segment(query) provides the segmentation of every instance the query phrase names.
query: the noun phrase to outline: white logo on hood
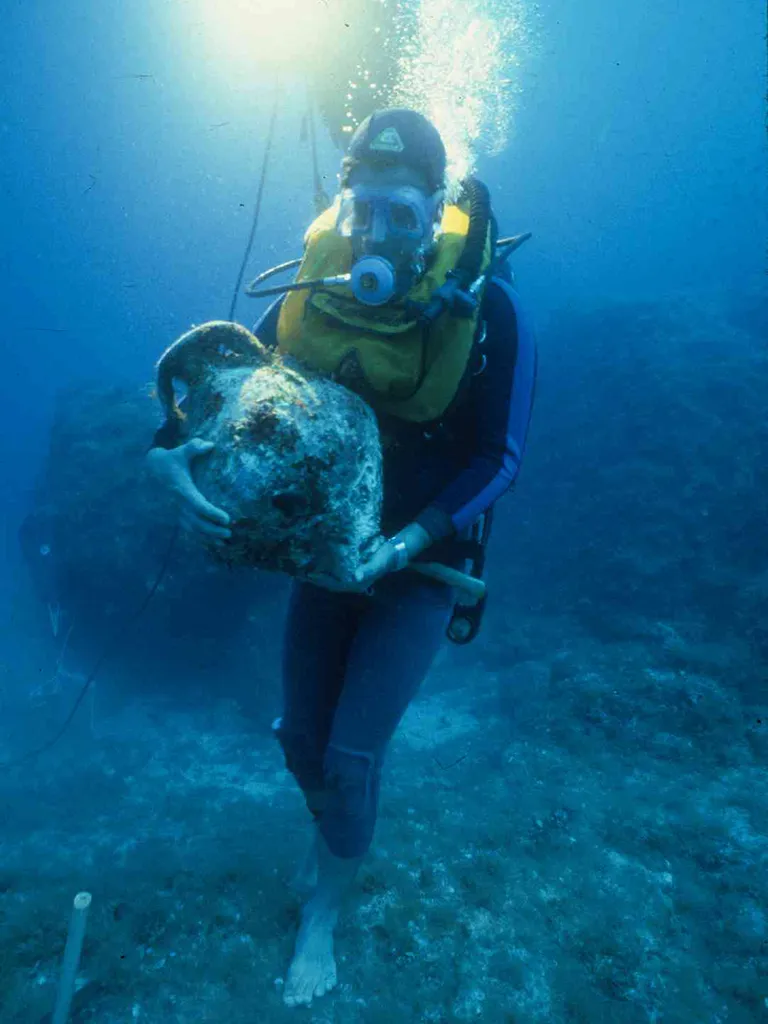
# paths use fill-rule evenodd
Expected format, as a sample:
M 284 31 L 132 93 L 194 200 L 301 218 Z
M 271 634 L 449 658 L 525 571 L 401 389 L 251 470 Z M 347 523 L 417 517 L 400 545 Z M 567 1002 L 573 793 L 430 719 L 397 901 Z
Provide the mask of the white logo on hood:
M 401 153 L 405 150 L 405 146 L 399 134 L 393 125 L 378 134 L 374 140 L 370 143 L 369 148 L 372 151 L 397 153 Z

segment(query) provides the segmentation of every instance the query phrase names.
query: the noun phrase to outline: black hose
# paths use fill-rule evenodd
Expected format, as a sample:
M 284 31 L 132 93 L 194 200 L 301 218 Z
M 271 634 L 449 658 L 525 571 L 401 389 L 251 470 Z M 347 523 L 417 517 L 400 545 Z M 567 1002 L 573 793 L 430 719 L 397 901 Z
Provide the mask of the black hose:
M 234 288 L 228 314 L 228 320 L 233 321 L 236 304 L 248 261 L 250 257 L 259 220 L 269 160 L 271 154 L 280 97 L 279 83 L 276 81 L 273 107 L 269 127 L 256 203 L 249 236 L 243 256 Z
M 301 264 L 303 257 L 299 257 L 285 262 L 275 266 L 263 272 L 247 285 L 244 291 L 245 296 L 253 297 L 253 292 L 265 281 L 278 274 L 297 267 Z
M 319 167 L 316 133 L 314 106 L 311 93 L 308 93 L 308 125 L 312 159 L 313 171 L 314 201 L 316 215 L 320 215 L 331 205 L 331 201 L 324 189 Z
M 463 183 L 464 194 L 469 200 L 469 228 L 462 253 L 456 265 L 455 272 L 459 278 L 462 287 L 467 288 L 480 276 L 491 215 L 491 200 L 488 188 L 478 178 L 468 178 Z
M 480 278 L 483 272 L 483 262 L 489 227 L 494 223 L 492 216 L 490 194 L 486 186 L 476 178 L 467 178 L 462 184 L 462 199 L 469 199 L 469 225 L 463 249 L 455 268 L 449 273 L 443 286 L 435 292 L 425 306 L 421 307 L 419 317 L 422 322 L 431 326 L 447 309 L 457 316 L 472 316 L 476 308 L 476 300 L 470 290 L 472 284 Z

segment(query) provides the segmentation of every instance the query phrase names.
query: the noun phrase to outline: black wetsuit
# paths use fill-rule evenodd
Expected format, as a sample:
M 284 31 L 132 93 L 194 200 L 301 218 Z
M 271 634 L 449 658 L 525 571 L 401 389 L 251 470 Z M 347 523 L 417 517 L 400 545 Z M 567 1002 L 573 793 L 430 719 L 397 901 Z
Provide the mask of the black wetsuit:
M 294 583 L 285 628 L 282 715 L 274 725 L 290 771 L 294 774 L 331 852 L 340 857 L 359 857 L 369 848 L 375 825 L 381 764 L 390 738 L 427 673 L 443 639 L 455 598 L 450 588 L 413 573 L 391 573 L 378 582 L 371 596 L 330 592 L 307 583 Z M 478 341 L 459 397 L 441 423 L 415 426 L 381 421 L 384 450 L 384 494 L 383 531 L 390 535 L 413 520 L 420 523 L 435 541 L 422 557 L 459 564 L 455 538 L 465 537 L 473 522 L 514 483 L 523 453 L 533 399 L 536 370 L 535 338 L 516 294 L 508 282 L 495 277 L 488 285 L 483 303 L 484 341 Z M 274 304 L 256 327 L 261 342 L 274 346 L 278 304 Z M 160 430 L 154 443 L 170 448 L 180 440 Z

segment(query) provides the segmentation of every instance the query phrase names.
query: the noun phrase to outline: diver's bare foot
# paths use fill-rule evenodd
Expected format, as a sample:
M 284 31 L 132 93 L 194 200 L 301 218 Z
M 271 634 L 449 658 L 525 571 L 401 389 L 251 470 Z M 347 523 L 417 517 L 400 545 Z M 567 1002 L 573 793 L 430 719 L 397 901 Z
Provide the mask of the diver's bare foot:
M 313 998 L 322 996 L 334 988 L 337 983 L 336 966 L 333 949 L 333 934 L 334 918 L 323 915 L 315 915 L 309 914 L 303 921 L 298 934 L 294 956 L 288 972 L 284 995 L 284 1003 L 288 1006 L 310 1005 Z

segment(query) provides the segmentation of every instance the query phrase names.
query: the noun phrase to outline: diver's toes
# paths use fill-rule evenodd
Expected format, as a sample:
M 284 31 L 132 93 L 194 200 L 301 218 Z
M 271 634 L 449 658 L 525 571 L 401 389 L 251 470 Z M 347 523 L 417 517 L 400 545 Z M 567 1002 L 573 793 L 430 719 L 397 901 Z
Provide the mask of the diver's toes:
M 301 978 L 295 981 L 286 995 L 284 1001 L 286 1005 L 291 1006 L 310 1005 L 312 998 L 312 987 L 307 984 L 306 979 Z
M 311 1004 L 313 996 L 313 990 L 305 984 L 296 995 L 297 1004 L 309 1006 Z
M 328 993 L 336 986 L 337 982 L 336 971 L 332 968 L 328 968 L 324 974 L 317 983 L 314 989 L 314 996 L 318 998 Z

